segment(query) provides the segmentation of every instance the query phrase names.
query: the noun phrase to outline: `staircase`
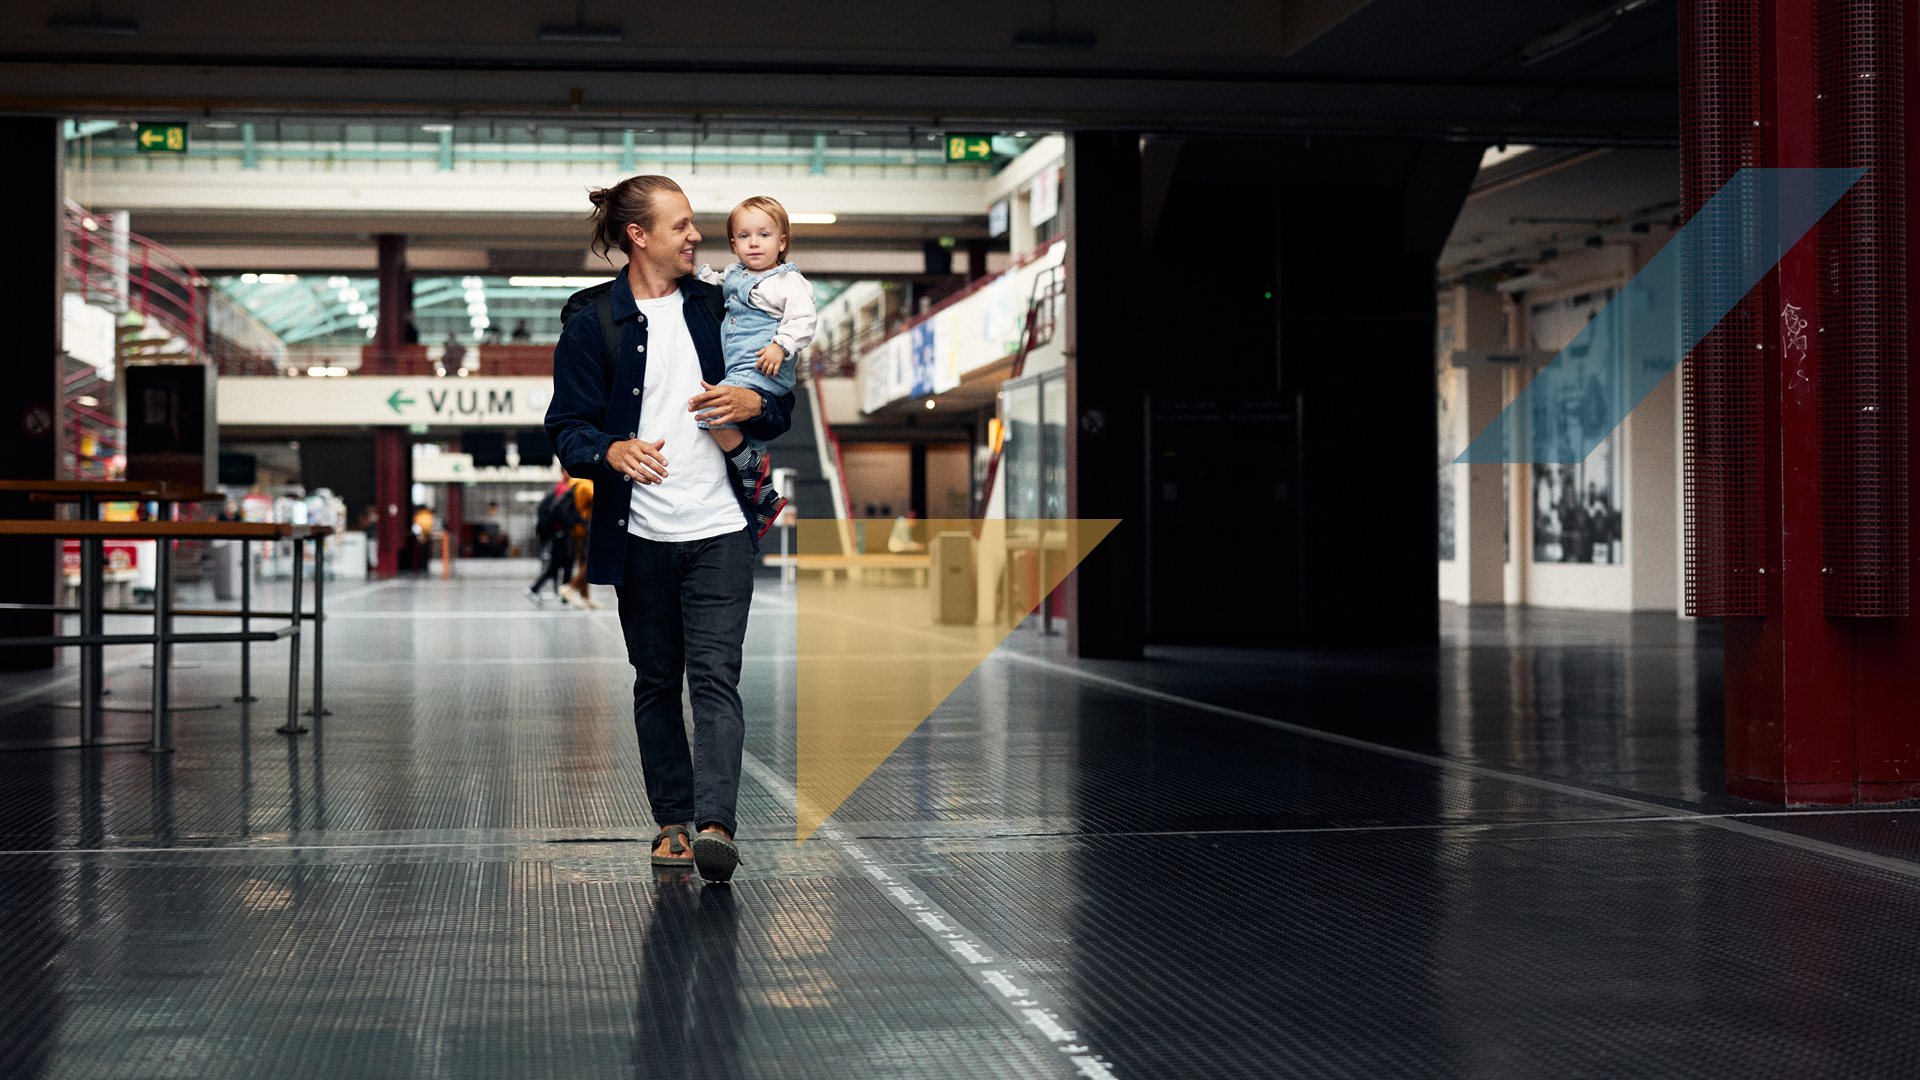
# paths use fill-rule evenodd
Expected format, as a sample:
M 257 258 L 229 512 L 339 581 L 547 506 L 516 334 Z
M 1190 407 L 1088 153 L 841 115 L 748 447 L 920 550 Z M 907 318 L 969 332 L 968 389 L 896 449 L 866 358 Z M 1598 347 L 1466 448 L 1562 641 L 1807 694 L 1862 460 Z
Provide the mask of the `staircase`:
M 797 473 L 793 491 L 781 491 L 790 501 L 797 516 L 802 519 L 833 519 L 842 515 L 836 508 L 832 481 L 824 470 L 833 467 L 834 449 L 829 438 L 823 455 L 820 439 L 825 430 L 824 422 L 816 423 L 817 399 L 812 380 L 808 376 L 795 388 L 793 413 L 788 431 L 768 444 L 775 468 L 792 469 Z

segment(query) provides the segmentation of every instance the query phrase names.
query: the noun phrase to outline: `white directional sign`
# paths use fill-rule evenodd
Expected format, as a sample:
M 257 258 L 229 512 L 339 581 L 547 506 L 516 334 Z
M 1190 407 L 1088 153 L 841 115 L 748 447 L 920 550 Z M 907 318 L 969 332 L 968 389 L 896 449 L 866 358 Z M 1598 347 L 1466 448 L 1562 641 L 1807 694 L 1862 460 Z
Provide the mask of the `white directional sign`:
M 464 453 L 444 453 L 413 458 L 411 478 L 420 483 L 464 482 L 469 483 L 553 483 L 559 480 L 561 470 L 557 463 L 543 467 L 530 465 L 482 467 L 475 467 L 471 455 Z
M 219 380 L 218 409 L 220 425 L 230 427 L 354 426 L 406 426 L 417 424 L 457 427 L 532 427 L 541 425 L 553 391 L 550 377 L 435 377 L 351 376 L 347 377 L 223 377 Z

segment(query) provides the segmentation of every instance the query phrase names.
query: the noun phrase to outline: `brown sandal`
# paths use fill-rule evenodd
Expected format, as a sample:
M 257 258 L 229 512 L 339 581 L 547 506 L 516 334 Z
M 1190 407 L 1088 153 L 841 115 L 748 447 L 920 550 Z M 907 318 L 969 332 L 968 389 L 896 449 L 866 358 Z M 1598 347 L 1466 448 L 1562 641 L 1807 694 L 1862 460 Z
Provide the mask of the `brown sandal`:
M 687 827 L 683 825 L 671 825 L 662 827 L 652 844 L 652 848 L 657 849 L 662 839 L 667 839 L 670 854 L 666 855 L 655 853 L 651 856 L 652 866 L 660 867 L 690 868 L 694 866 L 694 857 L 691 850 Z

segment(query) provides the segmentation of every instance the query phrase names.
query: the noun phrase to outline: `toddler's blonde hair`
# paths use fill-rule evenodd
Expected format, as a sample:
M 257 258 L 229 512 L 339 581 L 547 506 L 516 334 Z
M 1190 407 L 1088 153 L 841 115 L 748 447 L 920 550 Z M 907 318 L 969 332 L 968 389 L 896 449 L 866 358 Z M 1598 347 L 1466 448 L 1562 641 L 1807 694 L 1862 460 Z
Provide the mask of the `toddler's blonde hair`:
M 754 196 L 741 201 L 728 215 L 726 226 L 730 245 L 734 240 L 735 220 L 745 210 L 758 210 L 768 215 L 776 224 L 783 239 L 783 244 L 778 257 L 783 260 L 790 256 L 792 245 L 789 215 L 780 202 L 770 197 Z

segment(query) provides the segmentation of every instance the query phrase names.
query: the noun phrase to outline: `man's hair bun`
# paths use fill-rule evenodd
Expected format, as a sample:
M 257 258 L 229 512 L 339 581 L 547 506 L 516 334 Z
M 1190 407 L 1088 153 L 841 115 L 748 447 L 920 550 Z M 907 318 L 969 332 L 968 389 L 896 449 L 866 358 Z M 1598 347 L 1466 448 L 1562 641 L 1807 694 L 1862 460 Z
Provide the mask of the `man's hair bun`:
M 642 175 L 628 178 L 609 188 L 591 189 L 587 195 L 594 208 L 590 215 L 590 249 L 604 257 L 614 249 L 628 251 L 627 225 L 636 223 L 645 231 L 654 226 L 656 196 L 663 192 L 681 193 L 678 185 L 665 176 Z

